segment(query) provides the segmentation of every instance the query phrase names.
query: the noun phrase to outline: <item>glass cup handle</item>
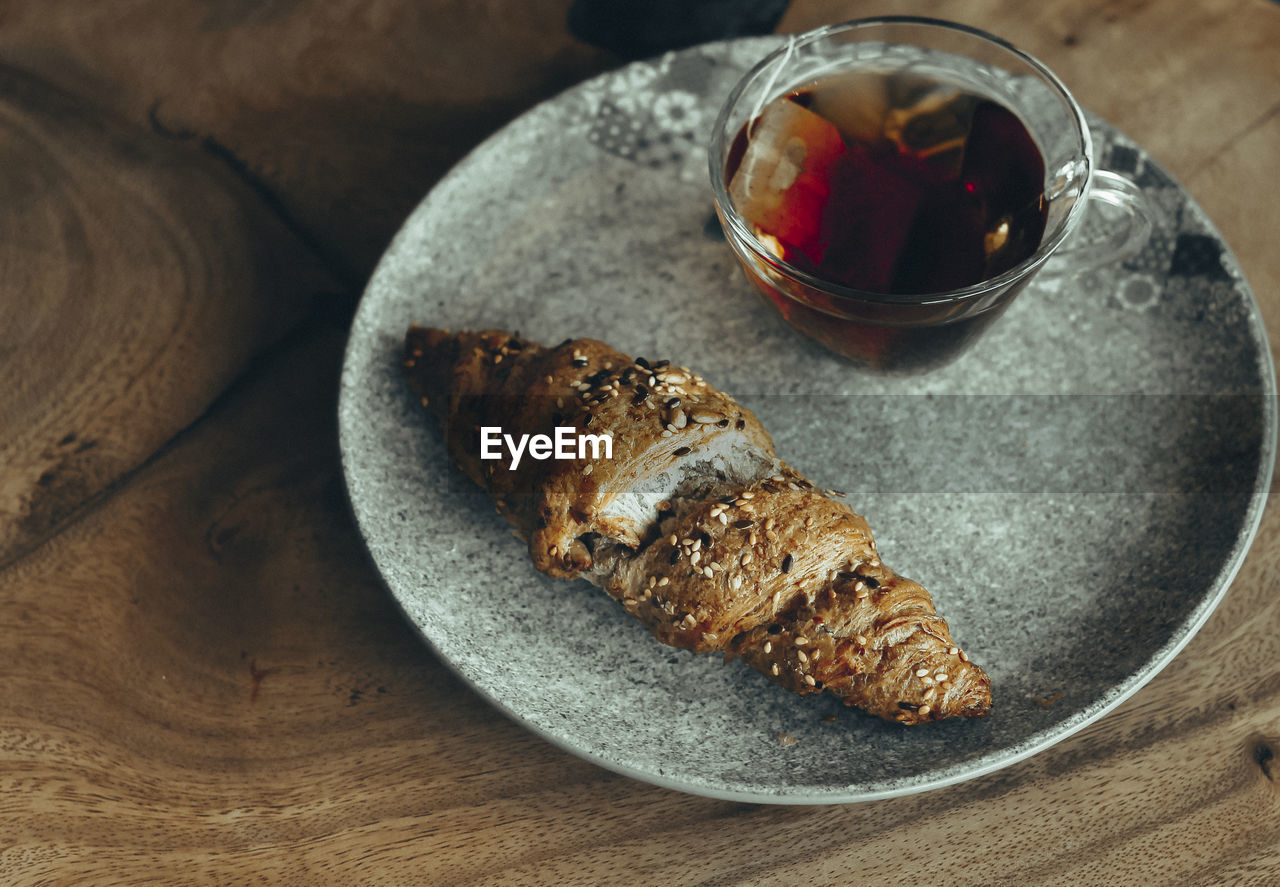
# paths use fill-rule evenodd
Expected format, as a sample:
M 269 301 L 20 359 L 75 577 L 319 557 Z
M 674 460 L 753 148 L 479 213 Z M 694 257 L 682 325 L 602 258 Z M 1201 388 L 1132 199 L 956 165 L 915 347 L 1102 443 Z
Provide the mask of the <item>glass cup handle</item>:
M 1056 274 L 1074 276 L 1124 260 L 1136 254 L 1147 242 L 1154 226 L 1153 208 L 1137 184 L 1122 175 L 1106 170 L 1095 170 L 1088 197 L 1089 203 L 1078 230 L 1060 247 L 1055 256 L 1064 260 L 1056 263 Z

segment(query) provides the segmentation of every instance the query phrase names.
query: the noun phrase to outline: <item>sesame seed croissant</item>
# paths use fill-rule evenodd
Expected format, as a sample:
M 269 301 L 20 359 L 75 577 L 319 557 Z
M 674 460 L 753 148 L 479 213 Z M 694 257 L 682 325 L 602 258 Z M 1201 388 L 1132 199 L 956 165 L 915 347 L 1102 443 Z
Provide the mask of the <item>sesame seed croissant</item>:
M 881 564 L 868 523 L 828 491 L 821 491 L 775 456 L 771 439 L 752 413 L 684 367 L 629 357 L 594 339 L 567 340 L 552 349 L 498 330 L 456 333 L 413 326 L 406 336 L 404 366 L 411 387 L 444 426 L 449 451 L 464 471 L 494 497 L 498 510 L 527 544 L 535 567 L 552 576 L 585 578 L 601 587 L 666 645 L 740 658 L 775 682 L 802 695 L 826 692 L 882 718 L 907 725 L 990 712 L 990 679 L 953 641 L 927 590 Z M 511 436 L 577 434 L 578 446 L 549 459 L 546 450 L 495 448 L 495 428 Z M 584 449 L 581 435 L 611 435 L 611 453 Z

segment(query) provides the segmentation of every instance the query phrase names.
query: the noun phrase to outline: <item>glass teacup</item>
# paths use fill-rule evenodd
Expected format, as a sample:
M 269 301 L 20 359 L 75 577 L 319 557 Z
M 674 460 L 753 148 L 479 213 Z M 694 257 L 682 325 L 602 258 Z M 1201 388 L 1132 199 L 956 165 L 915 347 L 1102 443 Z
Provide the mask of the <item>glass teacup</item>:
M 982 334 L 1054 254 L 1071 250 L 1073 271 L 1096 267 L 1134 253 L 1150 234 L 1151 218 L 1137 186 L 1120 175 L 1096 169 L 1091 138 L 1082 110 L 1059 79 L 1040 62 L 993 35 L 958 24 L 910 16 L 850 21 L 792 37 L 748 72 L 729 95 L 715 125 L 708 155 L 716 209 L 729 242 L 752 283 L 790 324 L 858 365 L 885 372 L 909 373 L 929 370 L 953 360 Z M 1107 238 L 1084 245 L 1068 244 L 1091 203 L 1112 208 Z

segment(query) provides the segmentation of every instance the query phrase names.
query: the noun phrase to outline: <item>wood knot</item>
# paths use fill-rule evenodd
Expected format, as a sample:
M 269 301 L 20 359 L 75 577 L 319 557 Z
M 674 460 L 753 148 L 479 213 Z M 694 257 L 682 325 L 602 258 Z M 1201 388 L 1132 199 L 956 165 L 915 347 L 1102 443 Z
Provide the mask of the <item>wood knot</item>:
M 1267 739 L 1259 739 L 1254 742 L 1252 750 L 1252 757 L 1264 776 L 1270 781 L 1275 781 L 1275 775 L 1272 768 L 1275 756 L 1272 744 Z

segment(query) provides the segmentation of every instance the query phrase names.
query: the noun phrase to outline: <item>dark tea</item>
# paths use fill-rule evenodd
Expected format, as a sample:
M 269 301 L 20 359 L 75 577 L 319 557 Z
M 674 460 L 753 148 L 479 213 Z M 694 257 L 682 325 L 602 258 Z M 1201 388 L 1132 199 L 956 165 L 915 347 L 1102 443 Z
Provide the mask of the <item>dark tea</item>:
M 946 359 L 999 314 L 1001 305 L 955 304 L 926 297 L 978 284 L 1017 266 L 1037 251 L 1046 227 L 1045 165 L 1036 143 L 1018 116 L 997 102 L 953 83 L 915 73 L 837 72 L 769 101 L 740 129 L 727 154 L 724 176 L 733 205 L 768 253 L 821 280 L 866 293 L 923 298 L 861 301 L 855 309 L 849 299 L 812 289 L 794 280 L 785 294 L 761 279 L 755 281 L 790 322 L 834 349 L 880 367 L 925 368 Z

